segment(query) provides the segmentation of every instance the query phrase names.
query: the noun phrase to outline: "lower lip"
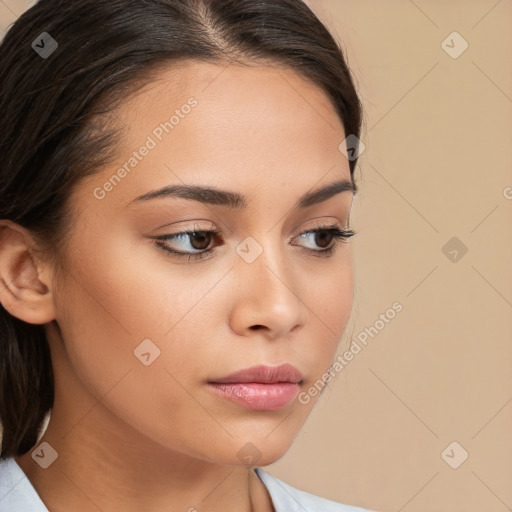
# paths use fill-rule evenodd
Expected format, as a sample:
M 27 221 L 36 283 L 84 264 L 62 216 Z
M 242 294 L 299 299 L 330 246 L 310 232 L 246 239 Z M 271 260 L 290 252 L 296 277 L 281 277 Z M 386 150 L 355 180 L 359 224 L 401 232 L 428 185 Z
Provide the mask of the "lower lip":
M 247 408 L 255 410 L 277 410 L 289 404 L 297 395 L 299 391 L 299 383 L 281 382 L 272 384 L 256 383 L 228 383 L 224 384 L 216 383 L 209 383 L 210 388 L 222 396 Z

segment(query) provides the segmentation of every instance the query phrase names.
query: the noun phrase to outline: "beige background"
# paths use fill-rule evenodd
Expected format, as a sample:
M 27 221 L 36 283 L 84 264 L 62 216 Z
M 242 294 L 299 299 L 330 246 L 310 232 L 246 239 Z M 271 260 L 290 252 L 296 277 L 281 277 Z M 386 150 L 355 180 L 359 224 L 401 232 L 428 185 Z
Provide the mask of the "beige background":
M 357 176 L 361 192 L 356 196 L 352 220 L 358 235 L 353 240 L 356 285 L 354 309 L 339 352 L 343 353 L 352 341 L 398 300 L 404 309 L 378 332 L 331 383 L 287 455 L 266 469 L 289 484 L 336 500 L 384 512 L 500 512 L 512 509 L 512 346 L 512 267 L 509 263 L 512 250 L 512 0 L 310 0 L 310 5 L 344 44 L 366 109 L 362 140 L 367 149 L 361 154 Z M 2 33 L 32 2 L 0 0 L 0 29 Z M 449 35 L 456 30 L 468 44 L 467 50 L 454 59 L 445 50 L 459 52 L 462 41 Z M 454 465 L 460 461 L 464 449 L 470 456 L 455 470 L 442 457 Z M 456 245 L 442 250 L 454 236 Z M 454 440 L 460 445 L 443 452 Z

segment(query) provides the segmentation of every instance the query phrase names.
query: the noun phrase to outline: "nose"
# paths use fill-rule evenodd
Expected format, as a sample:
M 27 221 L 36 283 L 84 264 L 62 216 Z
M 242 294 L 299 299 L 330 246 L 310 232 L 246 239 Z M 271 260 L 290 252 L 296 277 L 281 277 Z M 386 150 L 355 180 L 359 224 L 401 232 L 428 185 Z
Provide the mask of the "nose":
M 253 262 L 249 263 L 242 258 L 236 261 L 231 278 L 235 280 L 230 321 L 232 330 L 243 337 L 263 336 L 272 340 L 287 336 L 291 331 L 298 330 L 305 324 L 308 316 L 308 310 L 303 297 L 306 290 L 307 280 L 305 276 L 300 276 L 277 250 L 272 252 L 267 247 Z

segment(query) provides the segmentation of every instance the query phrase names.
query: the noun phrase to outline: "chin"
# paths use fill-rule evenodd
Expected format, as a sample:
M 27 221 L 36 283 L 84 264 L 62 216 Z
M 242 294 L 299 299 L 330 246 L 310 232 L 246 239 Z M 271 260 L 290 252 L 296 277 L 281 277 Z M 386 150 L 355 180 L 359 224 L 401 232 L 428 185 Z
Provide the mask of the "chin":
M 294 441 L 295 435 L 284 432 L 280 434 L 273 432 L 269 436 L 265 430 L 265 434 L 260 433 L 252 435 L 239 436 L 221 443 L 219 441 L 212 443 L 206 453 L 201 454 L 201 457 L 213 463 L 231 466 L 239 466 L 254 467 L 265 466 L 277 461 L 288 451 Z

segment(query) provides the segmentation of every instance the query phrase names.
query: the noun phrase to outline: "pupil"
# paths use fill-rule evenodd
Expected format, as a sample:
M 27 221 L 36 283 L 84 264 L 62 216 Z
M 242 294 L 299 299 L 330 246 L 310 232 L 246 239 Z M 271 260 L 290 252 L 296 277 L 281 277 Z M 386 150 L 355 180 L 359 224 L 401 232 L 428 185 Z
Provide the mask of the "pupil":
M 210 243 L 211 235 L 211 233 L 199 232 L 195 232 L 191 234 L 190 233 L 191 240 L 191 244 L 193 248 L 199 250 L 203 250 L 207 248 Z M 194 238 L 199 239 L 199 246 L 197 246 L 194 242 Z
M 333 236 L 334 236 L 332 232 L 326 231 L 318 231 L 316 235 L 317 240 L 314 242 L 318 245 L 318 246 L 323 248 L 327 247 L 331 243 Z M 327 238 L 327 242 L 325 242 L 326 237 Z M 322 242 L 322 238 L 324 243 L 324 245 Z M 320 238 L 321 240 L 318 240 Z

